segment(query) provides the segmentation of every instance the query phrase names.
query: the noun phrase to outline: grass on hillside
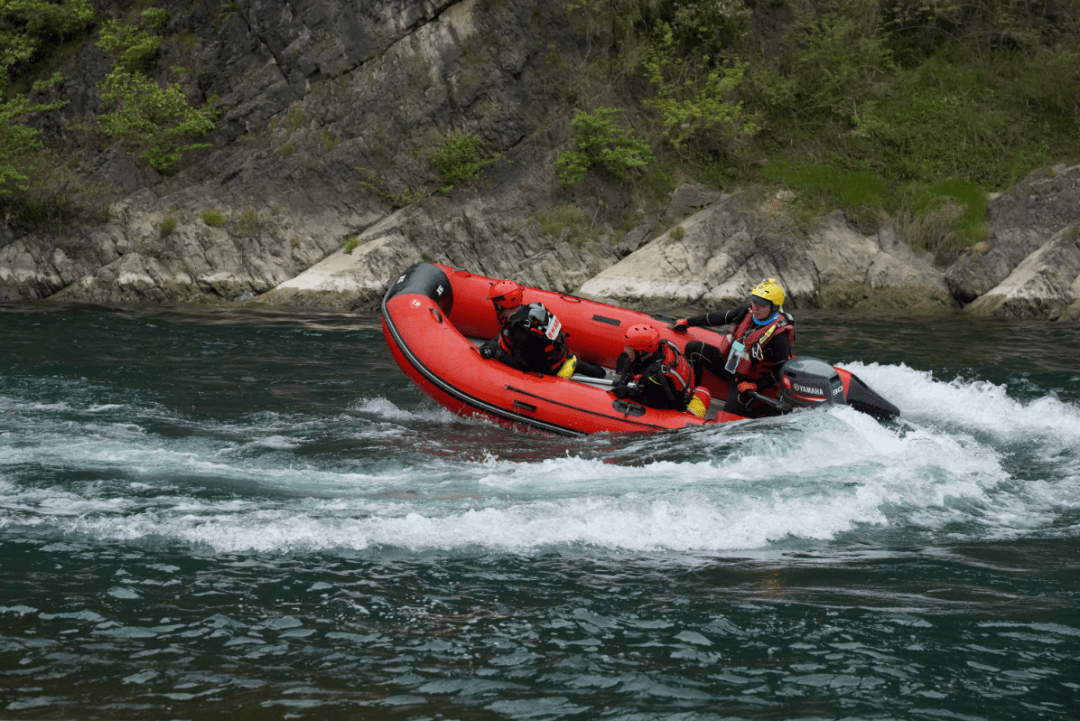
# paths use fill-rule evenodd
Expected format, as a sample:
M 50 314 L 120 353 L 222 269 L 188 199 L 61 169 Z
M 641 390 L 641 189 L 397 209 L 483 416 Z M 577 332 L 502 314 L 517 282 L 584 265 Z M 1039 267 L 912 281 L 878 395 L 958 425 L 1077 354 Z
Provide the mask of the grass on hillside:
M 730 189 L 742 186 L 793 190 L 799 218 L 806 224 L 838 207 L 868 233 L 885 221 L 898 225 L 913 248 L 931 251 L 940 263 L 948 263 L 968 247 L 987 237 L 986 209 L 989 192 L 1003 191 L 1035 170 L 1080 160 L 1080 6 L 1063 9 L 1051 17 L 1031 4 L 984 0 L 954 13 L 953 4 L 911 0 L 886 3 L 881 0 L 804 0 L 782 4 L 745 0 L 571 0 L 580 33 L 603 48 L 589 82 L 608 67 L 611 89 L 635 105 L 648 107 L 651 94 L 679 101 L 684 111 L 709 114 L 698 93 L 710 66 L 738 68 L 742 81 L 726 89 L 758 129 L 732 126 L 729 137 L 697 135 L 682 148 L 672 148 L 662 116 L 640 126 L 660 159 L 678 156 L 680 166 L 693 178 Z M 650 46 L 677 47 L 684 61 L 671 60 L 668 75 L 626 72 Z M 644 184 L 657 174 L 670 174 L 670 162 L 660 161 L 645 171 Z

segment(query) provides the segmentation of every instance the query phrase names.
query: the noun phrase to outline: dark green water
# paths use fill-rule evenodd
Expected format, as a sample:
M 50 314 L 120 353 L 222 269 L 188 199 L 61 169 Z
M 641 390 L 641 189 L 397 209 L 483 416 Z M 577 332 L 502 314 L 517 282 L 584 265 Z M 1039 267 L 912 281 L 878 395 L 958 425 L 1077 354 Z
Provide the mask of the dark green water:
M 1080 704 L 1080 326 L 800 313 L 797 350 L 846 366 L 903 410 L 900 421 L 883 425 L 846 408 L 648 437 L 562 438 L 519 434 L 452 416 L 418 394 L 390 359 L 376 317 L 280 315 L 218 311 L 135 311 L 0 305 L 0 719 L 987 719 L 1076 719 Z

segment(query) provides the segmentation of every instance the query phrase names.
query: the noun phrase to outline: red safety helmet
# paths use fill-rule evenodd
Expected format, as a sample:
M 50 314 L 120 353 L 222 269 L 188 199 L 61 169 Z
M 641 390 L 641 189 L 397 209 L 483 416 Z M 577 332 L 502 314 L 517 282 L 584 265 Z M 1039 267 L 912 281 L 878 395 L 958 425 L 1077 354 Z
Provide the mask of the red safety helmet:
M 496 311 L 513 309 L 521 305 L 523 296 L 522 287 L 517 283 L 511 280 L 501 280 L 492 285 L 487 296 L 496 308 Z
M 655 327 L 649 324 L 637 324 L 629 328 L 626 332 L 624 337 L 627 347 L 636 351 L 648 353 L 653 353 L 659 348 L 660 338 L 660 333 Z

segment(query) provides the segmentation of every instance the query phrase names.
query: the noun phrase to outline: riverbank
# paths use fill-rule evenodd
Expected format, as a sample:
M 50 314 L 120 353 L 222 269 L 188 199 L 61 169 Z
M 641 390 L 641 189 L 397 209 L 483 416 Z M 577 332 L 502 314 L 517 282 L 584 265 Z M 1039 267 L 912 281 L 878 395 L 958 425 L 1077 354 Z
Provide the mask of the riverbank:
M 986 208 L 986 239 L 946 262 L 909 241 L 928 234 L 918 218 L 883 213 L 868 224 L 866 211 L 806 213 L 821 201 L 793 180 L 742 184 L 717 172 L 716 162 L 678 162 L 643 98 L 603 76 L 586 51 L 601 33 L 560 2 L 506 2 L 495 8 L 477 2 L 389 3 L 383 12 L 323 0 L 238 6 L 219 14 L 170 0 L 153 66 L 201 103 L 217 95 L 222 113 L 205 147 L 187 152 L 176 166 L 159 173 L 126 142 L 107 141 L 89 130 L 103 110 L 98 85 L 116 61 L 99 43 L 101 27 L 90 23 L 85 37 L 67 46 L 63 82 L 52 91 L 69 102 L 41 116 L 46 137 L 82 160 L 77 171 L 111 193 L 96 210 L 105 219 L 30 226 L 8 211 L 0 225 L 0 300 L 56 300 L 93 303 L 248 303 L 300 308 L 371 309 L 399 270 L 418 260 L 432 260 L 523 283 L 638 306 L 659 303 L 700 308 L 742 299 L 751 280 L 773 275 L 791 289 L 792 307 L 936 309 L 1049 320 L 1075 319 L 1080 301 L 1080 255 L 1074 239 L 1080 205 L 1076 166 L 1045 168 L 995 195 Z M 590 106 L 626 106 L 620 131 L 648 134 L 650 146 L 670 152 L 624 177 L 600 164 L 573 185 L 564 184 L 556 161 L 580 140 L 571 121 L 586 88 Z M 468 182 L 447 184 L 431 159 L 451 138 L 475 138 L 480 172 Z M 746 32 L 788 37 L 798 19 L 755 12 Z M 881 189 L 875 177 L 847 174 L 859 192 L 868 198 Z M 716 157 L 746 163 L 752 143 L 745 139 L 741 148 L 718 148 Z M 783 127 L 775 121 L 754 143 L 764 143 Z M 953 232 L 947 224 L 935 232 L 943 239 Z

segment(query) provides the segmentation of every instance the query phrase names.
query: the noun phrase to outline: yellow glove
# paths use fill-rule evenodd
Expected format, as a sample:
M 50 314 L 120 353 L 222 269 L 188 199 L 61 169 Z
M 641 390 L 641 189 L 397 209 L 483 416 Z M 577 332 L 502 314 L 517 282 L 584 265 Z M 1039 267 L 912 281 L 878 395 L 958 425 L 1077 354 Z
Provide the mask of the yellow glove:
M 577 360 L 576 356 L 569 356 L 557 373 L 557 376 L 561 378 L 570 378 L 575 372 L 577 364 Z

